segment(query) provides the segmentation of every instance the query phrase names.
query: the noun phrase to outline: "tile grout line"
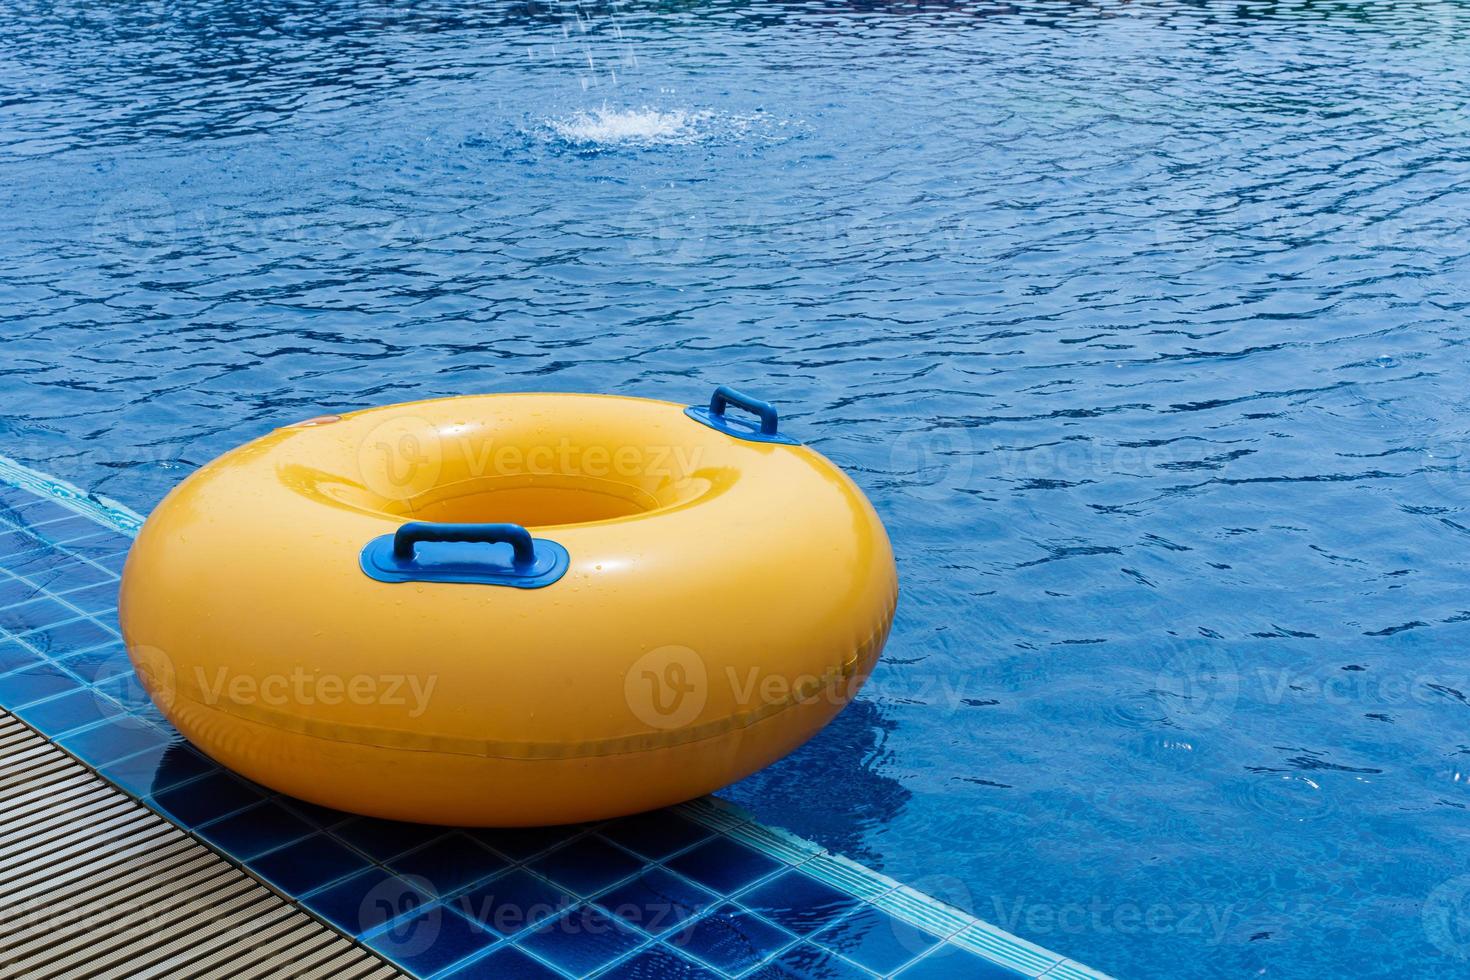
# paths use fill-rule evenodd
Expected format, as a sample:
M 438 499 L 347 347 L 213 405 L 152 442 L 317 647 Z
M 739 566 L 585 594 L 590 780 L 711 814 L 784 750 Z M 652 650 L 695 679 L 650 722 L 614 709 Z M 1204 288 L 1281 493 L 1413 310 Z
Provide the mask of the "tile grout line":
M 669 809 L 719 834 L 730 837 L 789 868 L 795 868 L 910 925 L 939 936 L 942 943 L 953 944 L 1006 967 L 1051 980 L 1113 980 L 1102 973 L 1028 941 L 861 864 L 789 832 L 758 823 L 744 808 L 710 795 Z M 123 503 L 88 491 L 0 454 L 0 484 L 8 484 L 50 500 L 123 535 L 134 538 L 146 519 Z M 71 556 L 117 576 L 117 572 L 84 555 Z M 66 602 L 86 619 L 98 623 L 95 617 Z

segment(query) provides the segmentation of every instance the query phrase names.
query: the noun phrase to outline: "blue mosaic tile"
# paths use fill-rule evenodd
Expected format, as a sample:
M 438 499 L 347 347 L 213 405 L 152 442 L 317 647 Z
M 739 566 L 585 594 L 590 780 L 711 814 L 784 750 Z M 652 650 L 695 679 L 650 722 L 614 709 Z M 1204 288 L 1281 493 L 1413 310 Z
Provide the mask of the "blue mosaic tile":
M 84 564 L 75 559 L 50 549 L 42 548 L 0 556 L 0 568 L 7 569 L 19 576 L 25 577 L 39 585 L 50 586 L 50 581 L 45 577 L 48 570 L 51 572 L 50 579 L 54 580 L 58 572 L 65 574 L 73 571 L 73 564 L 79 570 Z M 106 581 L 110 577 L 104 574 L 93 581 Z
M 61 589 L 52 586 L 63 579 L 67 579 L 65 587 L 75 587 L 73 572 L 83 567 L 77 560 L 49 549 L 40 549 L 13 556 L 0 557 L 0 567 L 10 571 L 14 576 L 25 578 L 43 588 L 43 594 L 53 594 Z M 105 574 L 101 574 L 92 581 L 105 581 L 111 578 Z
M 794 941 L 794 937 L 754 913 L 727 903 L 693 922 L 665 941 L 674 948 L 689 954 L 728 973 L 740 973 L 772 956 Z
M 447 833 L 447 828 L 364 817 L 357 817 L 349 820 L 335 831 L 336 835 L 376 860 L 384 862 L 408 851 L 421 847 Z
M 669 861 L 667 865 L 713 891 L 730 894 L 783 867 L 781 863 L 729 838 L 717 837 Z
M 83 518 L 83 523 L 91 525 L 94 533 L 86 533 L 60 541 L 61 546 L 70 552 L 88 558 L 96 558 L 114 555 L 129 550 L 132 540 L 110 531 L 97 532 L 95 523 Z
M 595 836 L 585 836 L 533 862 L 530 867 L 559 886 L 584 897 L 592 895 L 633 874 L 643 867 L 643 862 L 617 847 Z
M 469 832 L 481 842 L 515 861 L 525 861 L 571 839 L 585 829 L 580 826 L 561 826 L 499 829 L 477 829 Z
M 151 712 L 155 707 L 139 679 L 132 673 L 130 664 L 125 670 L 119 665 L 117 670 L 111 672 L 111 677 L 105 674 L 112 669 L 102 664 L 97 667 L 101 675 L 94 686 L 120 704 L 131 713 Z M 68 666 L 73 658 L 65 658 L 63 664 Z
M 20 668 L 0 676 L 0 703 L 14 710 L 30 703 L 52 697 L 73 690 L 81 686 L 80 680 L 61 668 L 52 664 L 43 663 L 32 666 Z
M 679 876 L 660 868 L 653 868 L 597 897 L 597 904 L 626 922 L 654 935 L 663 935 L 721 900 L 718 896 Z
M 258 790 L 231 775 L 221 772 L 196 781 L 153 795 L 153 804 L 158 810 L 186 827 L 194 827 L 225 816 L 263 801 L 265 797 Z
M 219 766 L 185 744 L 181 737 L 157 732 L 157 738 L 142 748 L 117 757 L 121 760 L 107 764 L 99 763 L 78 752 L 79 757 L 98 768 L 101 775 L 140 798 L 156 794 L 209 774 L 220 772 Z M 75 753 L 74 745 L 78 739 L 91 738 L 99 742 L 91 754 L 99 755 L 110 739 L 109 734 L 98 728 L 63 741 L 62 745 Z
M 517 943 L 572 976 L 583 976 L 599 969 L 642 945 L 643 941 L 639 933 L 597 908 L 583 905 L 545 922 Z
M 36 499 L 32 494 L 19 488 L 0 483 L 0 516 Z
M 9 557 L 23 554 L 40 546 L 38 542 L 30 536 L 21 532 L 13 530 L 0 531 L 0 556 Z
M 838 953 L 872 971 L 883 974 L 893 972 L 935 945 L 939 939 L 871 906 L 864 906 L 850 916 L 813 935 L 812 941 L 825 948 Z
M 700 965 L 664 947 L 654 946 L 618 963 L 606 973 L 600 975 L 599 980 L 679 980 L 720 980 L 722 975 L 709 968 Z
M 94 615 L 106 612 L 115 613 L 118 599 L 117 583 L 107 581 L 66 592 L 60 596 L 68 603 L 86 613 Z
M 306 906 L 350 935 L 357 936 L 372 932 L 400 918 L 413 915 L 431 905 L 434 901 L 428 893 L 411 882 L 378 868 L 371 868 L 313 893 L 303 900 Z
M 75 516 L 76 512 L 66 507 L 49 500 L 41 499 L 34 499 L 32 503 L 25 509 L 24 520 L 31 526 Z
M 710 837 L 710 831 L 668 810 L 640 814 L 614 821 L 599 829 L 601 835 L 630 850 L 651 860 L 660 860 Z
M 141 705 L 123 704 L 124 708 L 128 709 L 128 717 L 147 722 L 167 731 L 173 731 L 172 727 L 165 716 L 155 706 L 149 702 Z M 124 692 L 138 690 L 131 687 L 126 687 Z M 98 690 L 104 690 L 99 685 Z
M 367 944 L 407 970 L 421 977 L 430 976 L 471 957 L 499 941 L 499 937 L 442 905 L 432 905 L 418 913 L 389 926 L 383 931 L 366 937 Z
M 43 590 L 37 585 L 11 577 L 0 570 L 0 606 L 9 606 L 28 601 L 44 594 Z
M 0 609 L 0 628 L 8 631 L 13 634 L 22 634 L 39 628 L 64 622 L 78 617 L 77 611 L 49 598 L 42 597 Z
M 555 887 L 541 878 L 517 869 L 467 891 L 449 903 L 461 914 L 500 934 L 509 936 L 563 913 L 576 904 L 576 899 L 569 893 Z
M 317 828 L 306 820 L 274 802 L 265 802 L 201 826 L 196 832 L 202 837 L 239 860 L 245 861 L 315 833 Z
M 96 621 L 116 637 L 120 638 L 121 634 L 121 628 L 117 610 L 114 608 L 110 608 L 97 615 L 92 617 Z
M 445 896 L 506 869 L 506 861 L 463 834 L 456 833 L 441 838 L 423 848 L 404 855 L 390 862 L 388 866 L 398 874 L 422 879 L 435 894 Z
M 367 869 L 370 865 L 366 859 L 339 842 L 324 834 L 319 833 L 246 862 L 252 870 L 289 895 L 301 895 Z M 195 783 L 182 788 L 187 790 L 199 784 Z
M 141 691 L 141 686 L 133 675 L 131 664 L 123 645 L 119 642 L 78 653 L 68 655 L 57 661 L 60 665 L 90 684 L 117 682 L 119 687 L 130 685 Z
M 97 689 L 119 703 L 131 714 L 151 717 L 157 714 L 156 707 L 152 703 L 146 691 L 134 675 L 120 673 L 108 678 L 104 678 L 95 685 Z M 173 727 L 165 722 L 162 727 L 171 732 Z
M 170 739 L 166 735 L 163 741 L 120 761 L 98 768 L 98 773 L 137 796 L 149 796 L 188 782 L 201 776 L 220 771 L 218 766 L 185 744 L 181 738 Z
M 901 980 L 1028 980 L 1027 975 L 992 962 L 968 951 L 952 946 L 943 946 L 906 968 L 896 975 Z
M 78 588 L 83 585 L 95 585 L 99 582 L 117 582 L 122 575 L 122 564 L 120 560 L 117 567 L 112 567 L 112 561 L 108 560 L 85 563 L 74 561 L 62 570 L 69 588 Z
M 49 657 L 56 658 L 81 650 L 115 641 L 117 636 L 92 620 L 83 618 L 33 631 L 22 635 L 25 642 Z
M 873 980 L 875 975 L 832 953 L 806 943 L 802 943 L 784 952 L 773 961 L 748 974 L 746 980 Z
M 91 688 L 79 688 L 66 694 L 19 709 L 15 712 L 29 725 L 46 736 L 55 738 L 76 730 L 122 714 L 123 710 L 117 703 Z
M 360 819 L 349 813 L 287 796 L 281 795 L 278 801 L 322 829 L 336 829 L 355 819 Z M 444 828 L 429 828 L 441 832 Z
M 741 903 L 795 934 L 804 936 L 842 916 L 860 904 L 860 900 L 793 869 L 782 874 L 741 895 Z
M 31 557 L 9 566 L 43 589 L 58 591 L 102 583 L 116 584 L 118 580 L 117 574 L 99 566 L 52 552 L 36 552 Z
M 127 555 L 126 551 L 118 554 L 99 558 L 94 560 L 95 564 L 99 565 L 111 572 L 113 576 L 120 577 L 124 571 Z
M 512 946 L 505 946 L 492 951 L 488 954 L 456 968 L 443 976 L 442 980 L 564 980 L 563 975 L 548 967 L 522 951 Z
M 47 520 L 30 522 L 30 532 L 48 545 L 59 545 L 75 539 L 101 533 L 111 533 L 101 531 L 96 522 L 75 512 L 68 512 L 65 516 Z
M 34 666 L 42 662 L 42 658 L 18 642 L 11 640 L 0 641 L 0 675 L 26 666 Z

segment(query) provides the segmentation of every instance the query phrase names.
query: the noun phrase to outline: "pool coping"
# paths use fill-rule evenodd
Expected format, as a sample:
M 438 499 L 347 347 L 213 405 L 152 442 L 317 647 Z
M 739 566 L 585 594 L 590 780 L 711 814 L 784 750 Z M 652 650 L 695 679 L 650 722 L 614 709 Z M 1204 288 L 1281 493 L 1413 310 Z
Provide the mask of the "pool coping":
M 944 942 L 960 947 L 1001 966 L 1046 980 L 1114 980 L 1107 975 L 1010 933 L 853 860 L 834 853 L 793 833 L 759 823 L 744 808 L 712 796 L 677 805 L 670 810 L 717 833 L 731 837 L 790 868 L 800 867 L 803 872 L 902 921 L 939 936 Z M 120 502 L 89 491 L 0 454 L 0 482 L 43 496 L 121 534 L 134 538 L 146 518 Z

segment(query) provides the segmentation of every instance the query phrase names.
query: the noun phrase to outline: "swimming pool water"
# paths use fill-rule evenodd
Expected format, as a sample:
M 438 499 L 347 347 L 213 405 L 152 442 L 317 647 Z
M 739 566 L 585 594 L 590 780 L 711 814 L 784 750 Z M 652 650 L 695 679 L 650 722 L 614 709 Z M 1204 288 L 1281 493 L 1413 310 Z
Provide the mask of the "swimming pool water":
M 1470 400 L 1464 343 L 1470 269 L 1470 10 L 1453 3 L 466 4 L 218 1 L 192 5 L 18 3 L 0 26 L 0 202 L 0 451 L 146 510 L 195 466 L 287 420 L 388 402 L 485 390 L 613 391 L 694 402 L 725 381 L 777 401 L 791 430 L 851 470 L 890 527 L 905 589 L 893 640 L 862 699 L 802 752 L 724 794 L 755 812 L 1028 938 L 1120 976 L 1445 976 L 1466 970 L 1470 783 L 1470 599 L 1463 590 L 1470 519 Z

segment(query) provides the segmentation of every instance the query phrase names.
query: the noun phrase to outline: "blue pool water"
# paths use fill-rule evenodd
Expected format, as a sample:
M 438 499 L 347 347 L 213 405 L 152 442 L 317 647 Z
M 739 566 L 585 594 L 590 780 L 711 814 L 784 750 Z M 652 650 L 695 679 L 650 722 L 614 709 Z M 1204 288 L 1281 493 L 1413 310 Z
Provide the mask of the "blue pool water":
M 889 525 L 905 589 L 893 640 L 864 696 L 808 748 L 724 794 L 755 812 L 1026 937 L 1122 977 L 1446 976 L 1469 958 L 1470 600 L 1464 589 L 1470 528 L 1470 390 L 1464 343 L 1470 296 L 1470 10 L 1452 3 L 498 4 L 218 1 L 187 5 L 16 4 L 1 25 L 0 451 L 145 510 L 198 464 L 287 420 L 392 401 L 487 390 L 615 391 L 691 402 L 726 381 L 778 401 L 792 431 L 850 469 Z

